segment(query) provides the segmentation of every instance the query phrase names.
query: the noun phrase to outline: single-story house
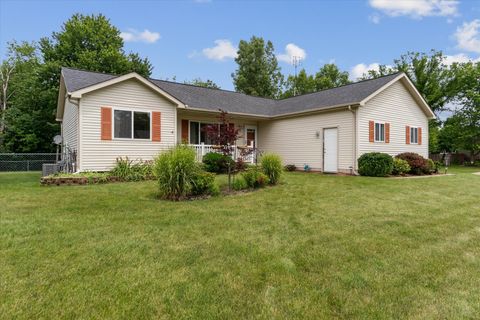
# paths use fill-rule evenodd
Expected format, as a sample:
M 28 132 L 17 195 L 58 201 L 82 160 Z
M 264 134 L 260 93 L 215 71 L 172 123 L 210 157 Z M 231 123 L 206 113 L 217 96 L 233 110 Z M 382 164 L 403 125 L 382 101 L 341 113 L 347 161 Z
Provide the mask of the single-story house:
M 275 152 L 281 156 L 285 164 L 292 164 L 301 170 L 306 165 L 314 171 L 355 173 L 357 169 L 357 159 L 364 153 L 376 151 L 394 155 L 404 152 L 416 152 L 428 158 L 428 120 L 436 117 L 422 96 L 404 73 L 398 73 L 370 80 L 362 81 L 318 92 L 282 99 L 268 99 L 225 90 L 205 88 L 188 84 L 145 78 L 135 73 L 117 76 L 62 67 L 56 118 L 60 121 L 63 140 L 70 150 L 76 150 L 77 171 L 104 171 L 113 167 L 117 157 L 148 160 L 178 143 L 187 143 L 195 147 L 200 156 L 212 148 L 203 128 L 216 122 L 220 109 L 228 112 L 242 136 L 237 142 L 238 147 L 252 147 L 262 151 Z

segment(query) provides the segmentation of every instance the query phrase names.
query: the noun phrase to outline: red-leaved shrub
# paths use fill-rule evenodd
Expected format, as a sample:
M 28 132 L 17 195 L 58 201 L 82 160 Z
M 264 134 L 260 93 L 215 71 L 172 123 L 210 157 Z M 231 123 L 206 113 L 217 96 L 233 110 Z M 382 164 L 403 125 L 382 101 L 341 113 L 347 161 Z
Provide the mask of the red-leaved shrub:
M 428 164 L 428 160 L 426 159 L 422 156 L 416 153 L 410 152 L 406 152 L 397 155 L 396 158 L 401 159 L 407 161 L 410 166 L 410 171 L 408 172 L 415 175 L 419 175 L 426 174 L 430 173 L 430 169 Z

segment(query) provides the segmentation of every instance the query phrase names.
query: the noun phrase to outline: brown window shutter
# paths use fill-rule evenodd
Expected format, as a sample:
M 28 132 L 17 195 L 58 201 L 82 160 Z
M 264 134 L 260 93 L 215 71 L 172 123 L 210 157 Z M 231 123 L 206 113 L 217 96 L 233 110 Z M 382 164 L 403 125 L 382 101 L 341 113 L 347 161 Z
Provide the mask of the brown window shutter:
M 368 141 L 373 142 L 375 141 L 375 122 L 371 121 L 369 121 L 368 124 Z
M 418 130 L 418 144 L 421 145 L 422 143 L 422 128 L 419 127 Z
M 385 123 L 385 143 L 389 143 L 390 141 L 390 123 Z
M 369 121 L 369 142 L 374 142 L 374 125 L 375 127 L 374 121 Z
M 181 135 L 182 143 L 188 143 L 189 141 L 189 139 L 188 135 L 189 131 L 188 125 L 189 127 L 189 121 L 187 120 L 182 120 L 181 123 Z
M 410 126 L 406 126 L 406 144 L 410 144 Z
M 101 107 L 101 140 L 111 140 L 112 138 L 112 108 L 108 107 Z
M 161 140 L 161 112 L 152 112 L 152 141 L 155 141 L 160 142 Z

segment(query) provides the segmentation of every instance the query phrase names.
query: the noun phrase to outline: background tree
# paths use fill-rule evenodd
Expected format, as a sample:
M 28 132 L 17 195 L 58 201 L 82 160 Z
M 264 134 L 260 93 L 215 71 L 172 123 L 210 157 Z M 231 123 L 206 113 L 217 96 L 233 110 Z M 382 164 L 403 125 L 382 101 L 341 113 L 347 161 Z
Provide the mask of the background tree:
M 454 65 L 453 69 L 456 75 L 458 92 L 455 98 L 455 103 L 461 107 L 456 111 L 452 117 L 447 120 L 440 133 L 440 141 L 441 147 L 448 151 L 464 150 L 468 150 L 470 154 L 470 160 L 473 161 L 476 155 L 480 154 L 480 62 L 474 63 L 473 62 Z
M 328 89 L 336 87 L 350 83 L 349 78 L 349 73 L 345 71 L 341 71 L 335 64 L 331 63 L 330 64 L 326 64 L 322 66 L 315 76 L 315 82 L 317 91 Z
M 293 75 L 289 75 L 286 81 L 285 86 L 285 90 L 282 95 L 283 98 L 287 98 L 296 95 L 300 95 L 310 93 L 316 91 L 316 84 L 315 79 L 313 75 L 308 75 L 305 69 L 301 69 L 297 75 L 297 78 Z
M 237 69 L 232 75 L 233 80 L 236 91 L 255 96 L 273 98 L 279 97 L 283 81 L 283 76 L 278 65 L 277 59 L 274 53 L 274 49 L 273 44 L 269 41 L 265 42 L 263 38 L 253 36 L 249 41 L 241 40 L 239 44 L 238 55 L 235 60 L 238 65 Z
M 2 134 L 4 130 L 4 125 L 5 113 L 10 104 L 10 101 L 18 86 L 14 85 L 24 77 L 25 73 L 36 67 L 39 62 L 37 55 L 35 44 L 26 42 L 18 43 L 14 41 L 8 43 L 7 56 L 0 66 L 0 80 L 2 89 L 0 93 L 0 134 Z
M 123 41 L 120 36 L 120 32 L 104 15 L 91 15 L 87 16 L 76 14 L 64 23 L 59 32 L 53 32 L 51 38 L 41 38 L 39 45 L 39 51 L 35 50 L 22 62 L 25 72 L 19 73 L 10 82 L 9 89 L 12 93 L 10 106 L 5 114 L 5 132 L 3 136 L 2 148 L 7 151 L 16 152 L 44 152 L 53 150 L 52 137 L 59 132 L 59 126 L 55 119 L 55 114 L 58 95 L 60 72 L 61 66 L 78 68 L 94 71 L 121 74 L 133 71 L 147 77 L 151 74 L 152 67 L 148 59 L 144 59 L 135 53 L 125 53 L 123 49 Z M 16 46 L 12 55 L 25 55 L 24 50 L 31 49 L 24 46 Z
M 305 69 L 300 70 L 296 79 L 294 75 L 289 75 L 286 82 L 285 87 L 286 88 L 282 96 L 285 98 L 293 96 L 294 94 L 299 95 L 315 92 L 336 87 L 350 83 L 348 72 L 343 72 L 334 64 L 324 64 L 315 75 L 308 75 Z
M 190 81 L 185 81 L 186 84 L 189 84 L 202 87 L 214 89 L 222 89 L 216 83 L 211 80 L 208 79 L 204 81 L 200 78 L 196 78 Z

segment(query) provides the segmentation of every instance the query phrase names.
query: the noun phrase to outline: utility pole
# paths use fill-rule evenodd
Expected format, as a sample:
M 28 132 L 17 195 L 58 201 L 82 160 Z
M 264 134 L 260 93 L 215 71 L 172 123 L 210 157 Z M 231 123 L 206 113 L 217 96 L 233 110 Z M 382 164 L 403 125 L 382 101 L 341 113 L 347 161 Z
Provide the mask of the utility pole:
M 298 56 L 292 56 L 292 64 L 294 67 L 295 78 L 294 85 L 293 96 L 296 96 L 297 94 L 297 69 L 301 62 L 302 58 Z

